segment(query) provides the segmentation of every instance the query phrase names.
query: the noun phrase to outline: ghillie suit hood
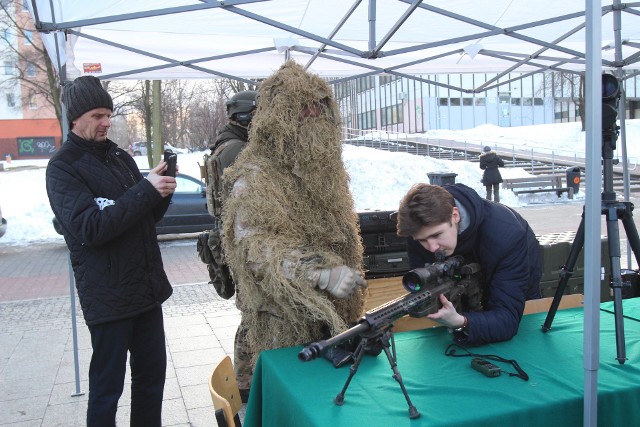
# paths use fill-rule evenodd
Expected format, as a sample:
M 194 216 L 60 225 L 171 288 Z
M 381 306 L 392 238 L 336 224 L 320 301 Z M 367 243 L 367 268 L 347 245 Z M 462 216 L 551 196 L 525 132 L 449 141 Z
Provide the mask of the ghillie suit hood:
M 341 132 L 338 108 L 328 84 L 317 76 L 307 73 L 296 62 L 288 62 L 262 83 L 259 90 L 258 107 L 250 126 L 249 142 L 232 167 L 225 170 L 223 197 L 223 241 L 228 263 L 238 287 L 238 304 L 248 325 L 248 339 L 256 358 L 261 350 L 297 345 L 338 333 L 345 329 L 347 323 L 358 319 L 363 313 L 364 291 L 360 288 L 349 298 L 340 300 L 310 284 L 310 278 L 317 269 L 345 265 L 358 270 L 362 268 L 362 248 L 353 201 L 348 185 L 348 177 L 341 158 Z M 320 113 L 319 117 L 301 117 L 301 110 L 314 105 Z

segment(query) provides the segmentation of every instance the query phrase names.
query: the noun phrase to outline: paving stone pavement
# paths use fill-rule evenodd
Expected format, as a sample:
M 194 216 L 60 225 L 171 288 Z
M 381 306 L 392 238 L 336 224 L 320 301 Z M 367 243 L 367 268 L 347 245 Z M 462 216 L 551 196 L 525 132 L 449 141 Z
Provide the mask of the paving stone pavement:
M 91 354 L 90 338 L 76 296 L 74 302 L 77 318 L 78 375 L 76 380 L 69 274 L 66 247 L 54 244 L 25 248 L 0 248 L 0 426 L 84 426 L 88 393 L 88 370 Z M 166 269 L 174 286 L 174 294 L 163 305 L 167 346 L 168 364 L 163 407 L 163 426 L 216 426 L 215 419 L 207 384 L 208 377 L 214 365 L 227 354 L 232 356 L 234 335 L 240 319 L 234 300 L 222 300 L 207 282 L 206 266 L 197 259 L 194 238 L 180 241 L 162 241 L 161 246 Z M 128 425 L 130 393 L 126 384 L 117 415 L 118 425 Z

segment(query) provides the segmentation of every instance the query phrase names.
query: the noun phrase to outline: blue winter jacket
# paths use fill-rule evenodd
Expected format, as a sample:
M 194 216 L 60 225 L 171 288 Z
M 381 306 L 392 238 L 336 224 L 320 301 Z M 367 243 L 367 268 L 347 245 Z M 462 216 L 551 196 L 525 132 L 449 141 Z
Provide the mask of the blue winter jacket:
M 540 247 L 534 233 L 524 218 L 510 208 L 501 204 L 488 201 L 479 196 L 476 191 L 462 184 L 456 184 L 443 187 L 454 196 L 457 206 L 462 208 L 461 215 L 467 215 L 468 225 L 460 232 L 454 255 L 463 255 L 468 262 L 480 262 L 484 287 L 483 312 L 463 312 L 469 321 L 465 336 L 457 336 L 456 341 L 462 344 L 476 345 L 509 340 L 517 333 L 526 300 L 541 298 L 539 284 L 542 272 Z M 418 268 L 434 261 L 434 255 L 409 237 L 408 248 L 410 268 Z

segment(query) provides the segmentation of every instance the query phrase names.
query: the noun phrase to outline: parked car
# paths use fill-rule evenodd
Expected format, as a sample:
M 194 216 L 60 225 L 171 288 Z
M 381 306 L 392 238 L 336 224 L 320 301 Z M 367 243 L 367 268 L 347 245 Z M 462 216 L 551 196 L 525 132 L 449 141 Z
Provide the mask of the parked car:
M 147 147 L 145 142 L 133 142 L 132 145 L 133 155 L 135 156 L 146 155 L 147 153 Z
M 147 155 L 147 146 L 146 142 L 134 142 L 132 144 L 133 156 Z M 189 150 L 175 147 L 168 143 L 164 143 L 164 149 L 173 151 L 175 153 L 181 154 L 185 154 L 189 152 Z
M 206 187 L 202 181 L 198 179 L 188 175 L 180 173 L 176 178 L 177 186 L 170 205 L 162 220 L 156 224 L 156 230 L 157 234 L 193 233 L 209 230 L 213 227 L 213 218 L 209 213 L 206 204 Z M 149 172 L 145 170 L 141 173 L 145 176 Z
M 2 215 L 1 208 L 0 210 L 0 237 L 1 237 L 6 233 L 7 225 L 7 221 Z
M 168 209 L 164 216 L 156 225 L 156 233 L 160 235 L 184 233 L 194 233 L 209 230 L 213 227 L 213 218 L 209 213 L 206 204 L 206 187 L 202 181 L 186 174 L 179 174 L 176 178 L 177 186 Z M 60 234 L 63 234 L 55 216 L 53 222 L 54 229 Z M 148 169 L 140 172 L 145 176 L 149 173 Z

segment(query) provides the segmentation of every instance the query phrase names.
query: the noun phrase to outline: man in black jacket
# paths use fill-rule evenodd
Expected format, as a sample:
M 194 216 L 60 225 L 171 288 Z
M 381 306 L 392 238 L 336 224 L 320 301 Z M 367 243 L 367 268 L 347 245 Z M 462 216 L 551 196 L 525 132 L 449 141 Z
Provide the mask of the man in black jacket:
M 87 426 L 114 426 L 118 401 L 123 391 L 127 357 L 130 352 L 131 382 L 131 426 L 160 426 L 166 366 L 165 339 L 161 304 L 172 294 L 172 288 L 165 273 L 155 230 L 155 223 L 164 215 L 176 186 L 175 178 L 161 175 L 167 169 L 164 160 L 143 179 L 132 157 L 107 138 L 113 107 L 112 99 L 95 76 L 82 76 L 63 87 L 63 99 L 70 128 L 67 140 L 49 162 L 46 173 L 46 186 L 51 207 L 59 223 L 69 250 L 78 293 L 84 317 L 90 332 L 93 351 L 89 372 L 89 397 L 87 415 Z
M 485 200 L 472 189 L 462 184 L 440 186 L 425 184 L 417 184 L 409 190 L 400 204 L 397 229 L 400 236 L 409 236 L 408 249 L 410 268 L 419 268 L 434 261 L 434 253 L 443 251 L 445 256 L 462 255 L 466 261 L 481 263 L 483 294 L 483 311 L 458 313 L 451 302 L 441 294 L 442 309 L 428 317 L 454 330 L 454 338 L 457 343 L 473 345 L 509 340 L 517 333 L 526 300 L 541 298 L 539 283 L 542 272 L 539 242 L 525 219 L 508 207 Z

